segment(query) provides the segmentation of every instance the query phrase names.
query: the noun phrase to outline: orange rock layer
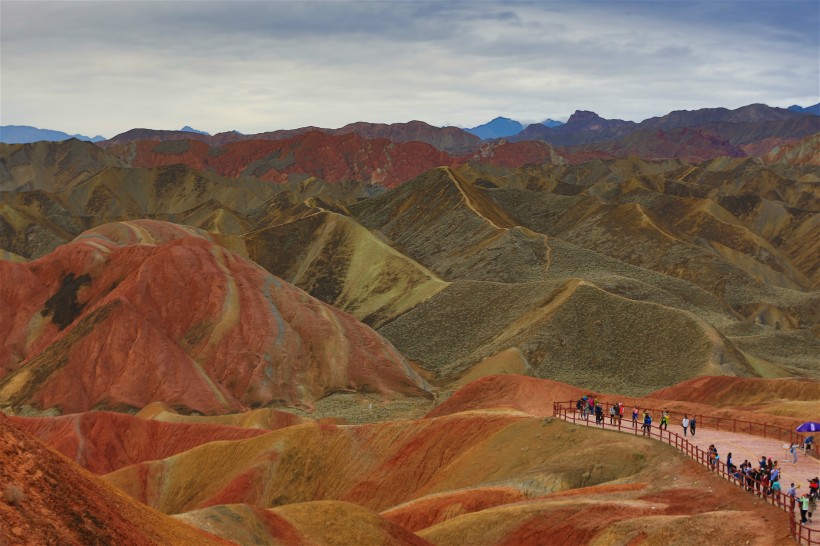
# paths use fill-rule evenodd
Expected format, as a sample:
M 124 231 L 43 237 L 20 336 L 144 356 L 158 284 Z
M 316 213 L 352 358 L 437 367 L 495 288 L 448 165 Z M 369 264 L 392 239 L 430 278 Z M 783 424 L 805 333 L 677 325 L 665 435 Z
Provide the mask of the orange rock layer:
M 0 400 L 11 406 L 57 407 L 64 413 L 101 409 L 141 408 L 157 400 L 174 407 L 210 414 L 239 411 L 276 402 L 305 406 L 329 392 L 348 390 L 424 395 L 427 385 L 392 346 L 370 328 L 275 277 L 252 262 L 185 229 L 160 222 L 142 220 L 93 229 L 41 259 L 26 263 L 0 262 L 0 330 L 7 333 L 0 348 Z

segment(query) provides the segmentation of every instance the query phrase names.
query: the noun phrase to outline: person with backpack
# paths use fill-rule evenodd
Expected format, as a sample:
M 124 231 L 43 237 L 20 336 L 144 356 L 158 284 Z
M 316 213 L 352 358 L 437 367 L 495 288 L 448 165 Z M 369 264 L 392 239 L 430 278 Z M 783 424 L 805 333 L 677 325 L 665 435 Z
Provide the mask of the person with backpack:
M 587 397 L 585 396 L 578 401 L 578 408 L 581 414 L 581 418 L 588 421 L 588 410 Z
M 645 410 L 644 414 L 642 430 L 644 435 L 647 435 L 651 437 L 651 426 L 652 420 L 650 414 Z
M 689 427 L 689 420 L 687 415 L 684 415 L 684 417 L 681 422 L 683 430 L 683 433 L 685 437 L 687 436 L 687 432 Z
M 694 438 L 695 435 L 696 429 L 696 419 L 694 415 L 693 416 L 689 422 L 690 430 L 691 434 Z

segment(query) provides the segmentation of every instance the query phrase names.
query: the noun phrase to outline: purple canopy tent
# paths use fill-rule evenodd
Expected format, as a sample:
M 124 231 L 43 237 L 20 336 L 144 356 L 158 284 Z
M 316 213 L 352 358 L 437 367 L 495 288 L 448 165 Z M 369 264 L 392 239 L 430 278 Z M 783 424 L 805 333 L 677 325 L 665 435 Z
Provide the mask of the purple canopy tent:
M 806 422 L 797 427 L 796 432 L 820 432 L 820 423 L 814 422 Z

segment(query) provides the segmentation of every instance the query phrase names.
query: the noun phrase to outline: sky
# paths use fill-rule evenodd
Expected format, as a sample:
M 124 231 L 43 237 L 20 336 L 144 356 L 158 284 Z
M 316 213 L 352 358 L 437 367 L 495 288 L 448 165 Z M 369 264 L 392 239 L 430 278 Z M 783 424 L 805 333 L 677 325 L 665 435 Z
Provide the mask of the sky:
M 730 108 L 761 102 L 772 106 L 809 105 L 820 102 L 820 0 L 688 1 L 684 0 L 495 2 L 491 1 L 252 1 L 73 1 L 1 0 L 0 5 L 0 125 L 29 125 L 75 133 L 111 137 L 132 128 L 178 129 L 185 125 L 213 133 L 230 130 L 251 133 L 311 125 L 334 128 L 356 121 L 391 123 L 419 119 L 434 125 L 476 126 L 501 115 L 529 123 L 550 119 L 566 120 L 575 110 L 592 110 L 604 117 L 638 121 L 675 110 L 722 106 Z

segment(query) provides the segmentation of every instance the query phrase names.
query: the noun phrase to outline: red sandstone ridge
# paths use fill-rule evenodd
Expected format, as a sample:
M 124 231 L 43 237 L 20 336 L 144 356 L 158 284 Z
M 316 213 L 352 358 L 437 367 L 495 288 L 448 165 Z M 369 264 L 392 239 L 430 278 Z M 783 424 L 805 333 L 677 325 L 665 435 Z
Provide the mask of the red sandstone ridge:
M 177 164 L 184 164 L 195 169 L 212 169 L 218 174 L 231 177 L 252 176 L 271 182 L 284 183 L 293 177 L 301 178 L 316 177 L 331 183 L 355 180 L 392 187 L 436 167 L 457 164 L 457 159 L 423 142 L 409 142 L 395 143 L 383 138 L 367 139 L 355 133 L 332 135 L 317 131 L 311 131 L 283 140 L 251 140 L 234 142 L 215 148 L 197 140 L 182 140 L 161 142 L 146 140 L 111 146 L 107 151 L 129 162 L 131 166 L 146 168 Z
M 105 482 L 47 448 L 30 436 L 14 427 L 4 415 L 0 414 L 0 544 L 8 545 L 29 544 L 33 545 L 52 544 L 69 545 L 110 544 L 147 545 L 230 544 L 222 540 L 155 511 L 135 501 Z
M 380 123 L 355 122 L 336 129 L 308 126 L 295 129 L 286 129 L 246 135 L 233 131 L 210 135 L 179 131 L 143 129 L 132 129 L 100 143 L 103 148 L 137 141 L 148 140 L 154 141 L 195 140 L 214 146 L 221 146 L 233 142 L 253 140 L 273 141 L 290 139 L 309 132 L 319 132 L 329 135 L 345 135 L 354 134 L 366 139 L 387 139 L 396 143 L 420 142 L 431 145 L 438 150 L 458 154 L 476 150 L 480 144 L 480 139 L 465 130 L 455 127 L 436 127 L 421 121 L 412 121 L 405 123 L 384 124 Z
M 741 405 L 747 406 L 774 402 L 791 401 L 803 401 L 820 404 L 820 381 L 806 378 L 800 379 L 783 378 L 777 379 L 747 378 L 724 376 L 701 376 L 660 390 L 648 395 L 647 398 L 684 401 L 711 405 L 719 407 Z
M 95 228 L 38 260 L 25 263 L 0 262 L 0 330 L 7 333 L 0 346 L 0 401 L 9 406 L 55 407 L 66 413 L 100 409 L 140 408 L 156 400 L 178 408 L 212 414 L 238 411 L 275 402 L 307 406 L 320 397 L 338 390 L 360 390 L 424 395 L 427 385 L 388 342 L 359 321 L 269 274 L 256 264 L 183 228 L 156 221 L 139 220 Z M 143 244 L 132 244 L 129 233 Z
M 576 400 L 585 394 L 599 395 L 597 393 L 589 391 L 561 382 L 512 374 L 510 375 L 491 375 L 476 380 L 459 389 L 449 398 L 429 413 L 426 417 L 438 417 L 466 411 L 490 408 L 507 408 L 517 410 L 534 416 L 552 416 L 554 401 Z
M 31 434 L 49 446 L 96 474 L 104 474 L 129 465 L 145 461 L 165 458 L 209 442 L 246 439 L 266 434 L 269 430 L 209 424 L 170 423 L 144 419 L 125 414 L 95 411 L 55 417 L 32 418 L 24 417 L 8 417 L 9 421 L 18 428 Z
M 309 131 L 283 140 L 246 140 L 228 143 L 216 148 L 196 139 L 168 141 L 142 140 L 109 146 L 108 151 L 133 167 L 150 168 L 179 164 L 198 170 L 212 170 L 219 175 L 234 178 L 249 176 L 276 183 L 285 183 L 290 180 L 316 177 L 331 183 L 356 180 L 391 188 L 437 167 L 444 166 L 456 166 L 472 161 L 513 168 L 526 164 L 563 163 L 564 159 L 548 144 L 541 142 L 503 142 L 485 144 L 480 150 L 470 155 L 456 156 L 438 150 L 430 144 L 418 141 L 392 142 L 384 138 L 367 139 L 356 133 L 334 135 L 318 131 Z

